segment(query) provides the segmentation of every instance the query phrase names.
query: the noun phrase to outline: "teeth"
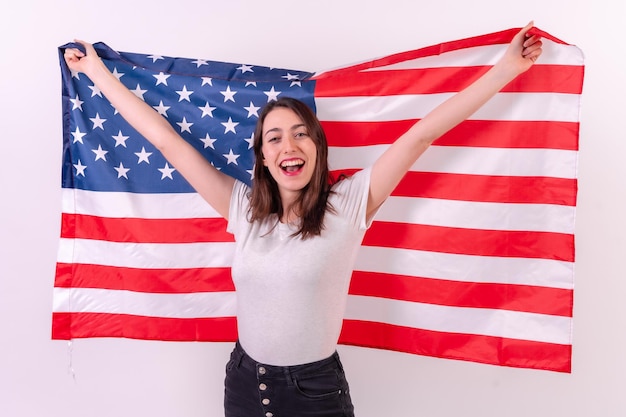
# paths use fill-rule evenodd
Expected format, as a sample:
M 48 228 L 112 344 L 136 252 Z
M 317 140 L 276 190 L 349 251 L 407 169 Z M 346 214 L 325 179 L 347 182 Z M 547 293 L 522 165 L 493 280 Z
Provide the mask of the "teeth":
M 281 163 L 281 167 L 286 167 L 302 165 L 305 162 L 301 160 L 290 160 L 288 161 L 284 161 Z

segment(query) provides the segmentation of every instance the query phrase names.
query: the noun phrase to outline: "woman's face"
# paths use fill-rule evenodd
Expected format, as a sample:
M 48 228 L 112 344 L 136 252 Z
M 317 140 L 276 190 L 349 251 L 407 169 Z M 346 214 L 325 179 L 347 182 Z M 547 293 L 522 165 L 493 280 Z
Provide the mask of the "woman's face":
M 311 180 L 315 169 L 317 156 L 316 144 L 310 136 L 307 128 L 301 119 L 289 108 L 277 107 L 268 113 L 263 123 L 261 152 L 263 156 L 263 162 L 278 185 L 283 203 L 293 202 L 300 192 Z

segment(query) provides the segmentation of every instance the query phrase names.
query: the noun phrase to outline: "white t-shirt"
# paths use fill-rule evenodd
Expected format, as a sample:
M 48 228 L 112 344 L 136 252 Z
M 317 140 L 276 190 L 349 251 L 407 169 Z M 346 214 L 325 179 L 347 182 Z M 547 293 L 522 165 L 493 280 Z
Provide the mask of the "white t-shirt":
M 227 230 L 235 236 L 236 250 L 232 267 L 232 275 L 236 290 L 239 340 L 243 348 L 256 361 L 270 365 L 285 366 L 312 362 L 326 358 L 334 353 L 342 325 L 349 284 L 357 252 L 366 230 L 372 222 L 366 219 L 366 213 L 370 179 L 370 169 L 365 169 L 335 184 L 329 200 L 335 212 L 327 211 L 324 218 L 324 228 L 321 235 L 306 239 L 290 236 L 297 230 L 288 224 L 276 223 L 275 216 L 262 223 L 248 221 L 249 196 L 250 188 L 237 180 L 232 194 Z

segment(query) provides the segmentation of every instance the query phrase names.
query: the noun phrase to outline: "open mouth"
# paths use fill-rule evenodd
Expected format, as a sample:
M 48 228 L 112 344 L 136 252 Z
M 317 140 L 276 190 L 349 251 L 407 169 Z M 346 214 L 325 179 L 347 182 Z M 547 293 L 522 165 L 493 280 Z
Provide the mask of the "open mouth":
M 294 173 L 300 170 L 304 165 L 304 161 L 301 159 L 290 159 L 292 160 L 287 160 L 283 161 L 280 165 L 280 168 L 287 173 Z

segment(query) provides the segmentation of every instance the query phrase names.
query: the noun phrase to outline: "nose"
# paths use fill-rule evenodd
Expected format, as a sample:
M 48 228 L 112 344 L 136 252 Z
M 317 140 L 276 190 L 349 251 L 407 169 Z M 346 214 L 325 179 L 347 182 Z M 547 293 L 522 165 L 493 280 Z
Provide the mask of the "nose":
M 283 147 L 282 152 L 286 154 L 289 153 L 293 152 L 296 148 L 297 147 L 296 142 L 294 137 L 290 135 L 289 135 L 282 141 Z

